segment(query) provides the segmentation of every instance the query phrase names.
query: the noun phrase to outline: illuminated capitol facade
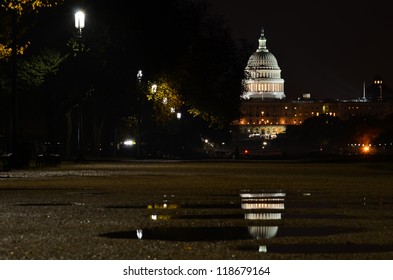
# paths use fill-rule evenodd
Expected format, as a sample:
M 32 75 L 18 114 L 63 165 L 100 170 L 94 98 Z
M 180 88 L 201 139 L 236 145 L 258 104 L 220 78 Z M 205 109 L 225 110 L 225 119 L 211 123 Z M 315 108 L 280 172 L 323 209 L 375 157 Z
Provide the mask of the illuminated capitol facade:
M 281 77 L 281 70 L 275 57 L 267 48 L 266 41 L 263 28 L 259 40 L 259 46 L 255 53 L 249 58 L 245 71 L 245 78 L 243 81 L 244 91 L 242 97 L 245 99 L 256 99 L 260 100 L 269 99 L 285 99 L 284 88 L 284 81 Z
M 244 71 L 243 88 L 242 99 L 240 113 L 240 119 L 232 123 L 232 130 L 233 134 L 236 139 L 247 139 L 254 138 L 271 139 L 276 138 L 278 134 L 285 133 L 288 126 L 293 125 L 301 125 L 305 119 L 323 114 L 338 117 L 343 120 L 347 120 L 352 117 L 366 116 L 372 116 L 380 120 L 393 113 L 393 92 L 384 85 L 381 76 L 375 77 L 374 83 L 366 89 L 364 89 L 363 96 L 357 99 L 351 100 L 312 100 L 309 94 L 305 94 L 297 100 L 287 100 L 284 91 L 284 79 L 281 78 L 281 71 L 276 58 L 268 49 L 264 30 L 262 29 L 258 48 L 250 57 Z

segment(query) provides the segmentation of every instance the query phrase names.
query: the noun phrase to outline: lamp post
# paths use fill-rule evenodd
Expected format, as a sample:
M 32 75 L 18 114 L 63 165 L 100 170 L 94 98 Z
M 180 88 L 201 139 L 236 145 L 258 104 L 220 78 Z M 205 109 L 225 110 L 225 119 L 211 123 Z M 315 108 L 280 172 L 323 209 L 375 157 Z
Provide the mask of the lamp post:
M 142 148 L 141 150 L 142 140 L 142 116 L 143 110 L 142 105 L 143 107 L 142 94 L 142 82 L 143 74 L 142 70 L 138 70 L 137 75 L 137 85 L 136 92 L 137 112 L 137 158 L 141 158 L 142 154 Z
M 83 123 L 82 110 L 81 106 L 83 101 L 79 101 L 79 103 L 77 106 L 77 157 L 77 161 L 79 161 L 83 160 L 82 141 L 82 127 Z M 77 52 L 82 52 L 82 30 L 85 26 L 85 14 L 81 11 L 77 11 L 75 14 L 75 27 L 77 30 L 78 48 Z
M 10 132 L 9 151 L 11 156 L 16 159 L 18 158 L 18 154 L 19 152 L 17 148 L 17 127 L 18 105 L 17 78 L 17 46 L 18 30 L 17 32 L 18 27 L 17 14 L 13 10 L 12 18 L 11 35 L 12 39 L 12 43 L 11 48 L 12 48 L 11 59 L 11 115 Z M 16 163 L 18 165 L 17 161 Z
M 182 117 L 182 113 L 180 112 L 176 112 L 176 109 L 172 107 L 170 108 L 172 115 L 173 113 L 174 117 L 172 121 L 172 128 L 173 138 L 172 149 L 174 157 L 176 157 L 180 156 L 179 150 L 178 147 L 181 141 L 179 141 L 180 139 L 181 134 L 180 127 L 180 121 Z

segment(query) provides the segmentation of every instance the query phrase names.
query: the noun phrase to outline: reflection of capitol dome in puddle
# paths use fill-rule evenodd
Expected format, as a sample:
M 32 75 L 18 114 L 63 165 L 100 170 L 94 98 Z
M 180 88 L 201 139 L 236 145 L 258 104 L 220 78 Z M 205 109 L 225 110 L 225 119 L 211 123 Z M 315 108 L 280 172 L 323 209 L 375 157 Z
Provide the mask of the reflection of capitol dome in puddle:
M 249 210 L 259 210 L 263 211 L 268 210 L 281 210 L 285 209 L 284 205 L 284 201 L 285 193 L 281 192 L 269 192 L 251 193 L 245 192 L 240 194 L 241 200 L 241 205 L 242 209 Z M 249 226 L 248 230 L 251 236 L 256 239 L 268 239 L 272 238 L 277 235 L 278 230 L 278 226 Z M 281 220 L 281 212 L 252 212 L 248 213 L 245 213 L 245 220 Z
M 244 202 L 246 203 L 242 203 L 242 209 L 265 209 L 263 210 L 270 209 L 284 209 L 284 203 L 267 203 L 249 202 Z
M 274 192 L 272 193 L 242 193 L 240 194 L 241 198 L 241 205 L 242 209 L 259 209 L 263 210 L 274 209 L 284 209 L 284 201 L 285 193 L 279 192 Z
M 280 220 L 281 218 L 281 213 L 246 213 L 245 215 L 245 219 L 248 220 Z
M 249 232 L 254 239 L 269 239 L 275 237 L 278 231 L 278 226 L 249 226 L 248 229 Z

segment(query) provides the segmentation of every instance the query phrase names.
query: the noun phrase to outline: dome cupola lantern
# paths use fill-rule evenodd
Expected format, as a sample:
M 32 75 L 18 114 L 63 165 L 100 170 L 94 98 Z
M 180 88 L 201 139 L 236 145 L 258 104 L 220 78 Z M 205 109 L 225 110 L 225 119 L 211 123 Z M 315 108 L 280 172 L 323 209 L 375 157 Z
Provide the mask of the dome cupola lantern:
M 259 41 L 259 46 L 257 50 L 257 52 L 262 52 L 260 51 L 268 52 L 268 50 L 266 46 L 266 39 L 264 33 L 264 28 L 262 27 L 261 33 L 260 37 L 258 41 Z

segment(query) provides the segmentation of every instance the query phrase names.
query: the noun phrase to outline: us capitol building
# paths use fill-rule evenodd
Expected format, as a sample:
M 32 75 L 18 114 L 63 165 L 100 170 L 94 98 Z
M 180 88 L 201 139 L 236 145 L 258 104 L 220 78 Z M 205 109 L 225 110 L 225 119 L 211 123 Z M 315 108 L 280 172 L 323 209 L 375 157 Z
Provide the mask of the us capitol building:
M 250 57 L 244 71 L 243 88 L 242 99 L 240 111 L 240 119 L 232 123 L 232 134 L 237 141 L 246 141 L 252 139 L 260 139 L 263 141 L 276 138 L 280 133 L 285 133 L 288 126 L 296 125 L 300 125 L 308 118 L 324 114 L 326 115 L 338 117 L 343 120 L 347 120 L 352 117 L 371 116 L 382 119 L 393 113 L 393 92 L 383 82 L 381 76 L 376 76 L 372 85 L 363 90 L 363 96 L 352 100 L 312 100 L 310 94 L 305 94 L 296 100 L 287 100 L 285 95 L 284 86 L 284 79 L 281 78 L 281 71 L 276 58 L 267 48 L 267 41 L 264 30 L 262 29 L 258 48 Z

